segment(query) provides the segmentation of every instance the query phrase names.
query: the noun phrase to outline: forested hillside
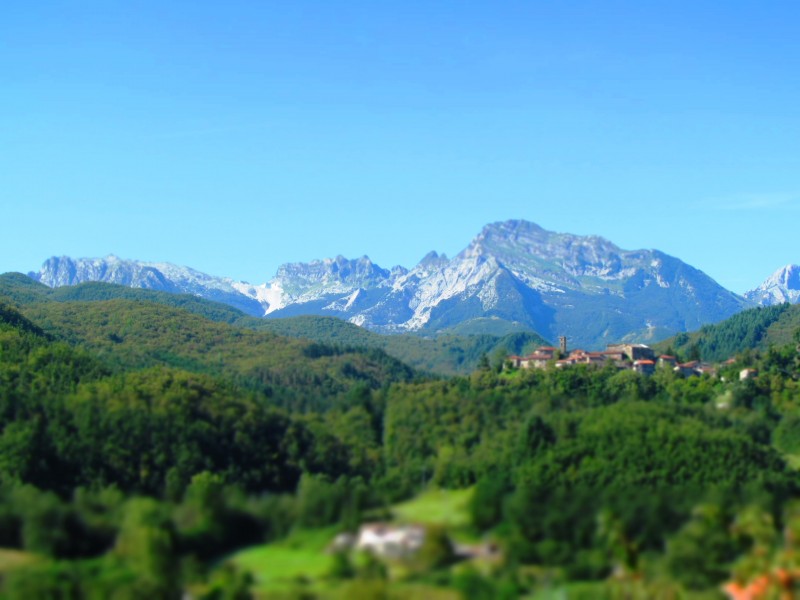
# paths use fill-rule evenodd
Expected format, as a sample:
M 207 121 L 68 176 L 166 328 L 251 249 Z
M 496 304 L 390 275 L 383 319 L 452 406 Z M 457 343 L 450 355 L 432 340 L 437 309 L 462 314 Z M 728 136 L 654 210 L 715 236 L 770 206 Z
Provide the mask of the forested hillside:
M 211 374 L 265 395 L 273 404 L 299 411 L 310 409 L 324 410 L 341 401 L 356 387 L 376 389 L 393 382 L 407 380 L 414 376 L 409 368 L 378 350 L 361 351 L 278 336 L 264 332 L 255 332 L 208 320 L 184 311 L 154 304 L 121 300 L 38 304 L 26 308 L 27 315 L 35 320 L 45 333 L 91 351 L 115 372 L 157 366 L 172 367 L 203 374 Z
M 683 378 L 667 368 L 648 376 L 610 366 L 516 371 L 485 364 L 466 377 L 424 378 L 379 350 L 364 351 L 280 336 L 209 319 L 185 309 L 137 298 L 55 301 L 40 298 L 38 287 L 17 287 L 9 301 L 0 303 L 0 559 L 1 598 L 178 598 L 190 591 L 195 598 L 344 598 L 357 597 L 528 598 L 555 588 L 567 597 L 655 597 L 716 598 L 724 582 L 748 582 L 779 568 L 799 568 L 789 532 L 800 524 L 796 509 L 800 490 L 794 465 L 800 455 L 800 357 L 794 344 L 764 352 L 750 351 L 715 377 Z M 427 544 L 414 559 L 394 561 L 348 553 L 324 554 L 324 544 L 303 560 L 326 565 L 316 575 L 274 583 L 250 578 L 241 563 L 222 560 L 233 550 L 290 548 L 306 535 L 329 536 L 357 529 L 362 522 L 397 519 L 392 505 L 430 489 L 462 490 L 469 499 L 467 522 L 458 533 L 433 520 Z M 451 543 L 454 533 L 473 541 L 488 539 L 500 550 L 492 559 L 464 558 Z M 758 369 L 758 377 L 739 382 L 737 372 L 745 366 Z
M 21 274 L 9 273 L 0 276 L 0 297 L 23 306 L 55 302 L 93 302 L 111 300 L 125 300 L 154 303 L 185 310 L 210 320 L 234 325 L 240 328 L 272 332 L 286 337 L 300 338 L 338 347 L 379 349 L 421 371 L 448 375 L 468 373 L 476 367 L 482 356 L 488 355 L 498 364 L 506 354 L 520 353 L 546 343 L 544 339 L 532 332 L 513 333 L 500 337 L 488 335 L 457 335 L 447 334 L 427 339 L 413 334 L 391 335 L 380 335 L 334 317 L 305 316 L 266 320 L 253 317 L 225 304 L 218 303 L 192 296 L 128 287 L 106 283 L 90 282 L 74 286 L 50 288 Z
M 39 283 L 20 273 L 5 273 L 0 276 L 0 297 L 19 306 L 23 306 L 45 302 L 95 301 L 119 299 L 157 303 L 185 310 L 215 321 L 233 323 L 245 317 L 244 313 L 230 306 L 202 299 L 186 294 L 178 294 L 128 287 L 105 283 L 89 282 L 74 286 L 51 288 Z
M 765 350 L 772 346 L 779 347 L 793 342 L 795 334 L 800 328 L 800 305 L 785 304 L 755 308 L 737 314 L 722 322 L 712 325 L 705 325 L 695 332 L 679 334 L 656 345 L 657 349 L 664 352 L 678 352 L 682 357 L 695 359 L 700 358 L 707 361 L 722 361 L 746 350 Z
M 430 338 L 410 334 L 390 335 L 376 334 L 334 317 L 301 316 L 277 319 L 262 320 L 255 323 L 248 322 L 248 326 L 261 330 L 273 331 L 278 334 L 310 339 L 331 344 L 342 344 L 360 347 L 379 348 L 417 369 L 427 372 L 451 375 L 468 373 L 475 369 L 484 355 L 490 357 L 495 364 L 499 364 L 508 354 L 520 354 L 549 343 L 533 331 L 512 333 L 499 337 L 491 335 L 465 335 L 443 334 Z

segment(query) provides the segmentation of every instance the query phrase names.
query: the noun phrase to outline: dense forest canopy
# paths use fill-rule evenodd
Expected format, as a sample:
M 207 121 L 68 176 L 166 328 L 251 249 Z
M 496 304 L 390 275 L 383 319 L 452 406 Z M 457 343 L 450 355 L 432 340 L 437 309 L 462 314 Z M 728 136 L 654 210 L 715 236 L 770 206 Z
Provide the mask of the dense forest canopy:
M 461 335 L 447 334 L 431 337 L 424 337 L 413 334 L 379 335 L 335 317 L 303 316 L 274 319 L 263 319 L 250 316 L 231 306 L 187 295 L 132 288 L 100 282 L 88 282 L 73 286 L 50 288 L 19 273 L 0 274 L 0 296 L 12 302 L 29 304 L 49 304 L 55 302 L 88 302 L 118 300 L 154 303 L 184 310 L 213 321 L 230 324 L 245 329 L 271 332 L 283 336 L 310 340 L 331 346 L 381 350 L 420 371 L 447 375 L 466 374 L 476 368 L 482 356 L 490 355 L 496 363 L 507 355 L 522 353 L 546 342 L 542 337 L 532 332 L 517 332 L 499 337 L 491 335 Z
M 720 367 L 719 375 L 685 378 L 666 368 L 648 376 L 607 366 L 515 370 L 489 359 L 468 376 L 425 377 L 380 350 L 302 340 L 244 327 L 221 314 L 204 315 L 207 304 L 171 304 L 137 295 L 102 297 L 108 287 L 66 290 L 58 301 L 35 285 L 4 275 L 0 303 L 0 549 L 25 564 L 0 571 L 0 593 L 5 597 L 179 597 L 189 587 L 200 597 L 248 597 L 253 582 L 240 570 L 218 569 L 219 559 L 235 549 L 280 540 L 294 531 L 327 527 L 351 531 L 367 519 L 386 518 L 388 507 L 428 489 L 470 490 L 469 536 L 491 536 L 504 551 L 489 573 L 455 568 L 443 531 L 403 576 L 428 590 L 451 590 L 465 597 L 520 597 L 554 582 L 593 585 L 589 597 L 602 597 L 611 581 L 632 597 L 651 597 L 656 588 L 717 598 L 725 581 L 747 582 L 786 563 L 793 540 L 783 530 L 800 525 L 794 501 L 800 497 L 796 465 L 800 450 L 800 355 L 795 343 L 758 351 L 759 337 L 734 362 Z M 328 580 L 331 598 L 360 586 L 403 586 L 378 563 L 350 564 L 344 556 Z M 794 308 L 783 305 L 718 326 L 719 341 L 782 324 Z M 756 368 L 759 376 L 739 381 L 740 369 Z M 729 354 L 717 341 L 713 351 Z
M 800 305 L 793 305 L 786 303 L 767 307 L 761 307 L 743 311 L 720 323 L 702 326 L 697 332 L 679 334 L 656 345 L 657 349 L 667 352 L 675 351 L 686 358 L 701 358 L 708 361 L 722 361 L 737 354 L 756 349 L 766 350 L 771 346 L 778 347 L 793 343 L 795 334 L 800 327 Z

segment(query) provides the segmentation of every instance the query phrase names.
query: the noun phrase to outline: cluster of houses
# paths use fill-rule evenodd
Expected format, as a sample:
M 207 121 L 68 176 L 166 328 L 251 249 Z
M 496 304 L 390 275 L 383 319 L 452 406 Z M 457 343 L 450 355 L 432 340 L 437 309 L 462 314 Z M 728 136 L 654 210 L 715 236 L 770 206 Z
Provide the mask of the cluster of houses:
M 603 351 L 590 352 L 579 349 L 567 352 L 566 338 L 560 337 L 560 348 L 548 346 L 539 347 L 531 354 L 524 356 L 510 355 L 505 363 L 513 368 L 529 369 L 527 368 L 544 369 L 550 365 L 560 368 L 581 364 L 604 366 L 611 364 L 618 368 L 632 370 L 647 375 L 653 374 L 657 367 L 668 368 L 685 377 L 703 375 L 716 375 L 716 367 L 697 361 L 678 363 L 676 357 L 667 355 L 656 356 L 653 349 L 643 344 L 611 344 Z M 743 380 L 755 374 L 746 370 L 739 375 Z

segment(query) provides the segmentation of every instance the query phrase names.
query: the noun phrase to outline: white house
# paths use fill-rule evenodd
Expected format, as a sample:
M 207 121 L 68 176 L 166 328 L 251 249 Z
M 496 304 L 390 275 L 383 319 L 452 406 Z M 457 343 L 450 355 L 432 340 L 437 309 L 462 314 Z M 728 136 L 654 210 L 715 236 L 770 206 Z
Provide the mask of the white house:
M 382 558 L 402 558 L 410 556 L 417 552 L 422 547 L 426 532 L 424 527 L 420 525 L 401 525 L 395 526 L 381 523 L 362 524 L 358 534 L 355 549 L 369 551 Z

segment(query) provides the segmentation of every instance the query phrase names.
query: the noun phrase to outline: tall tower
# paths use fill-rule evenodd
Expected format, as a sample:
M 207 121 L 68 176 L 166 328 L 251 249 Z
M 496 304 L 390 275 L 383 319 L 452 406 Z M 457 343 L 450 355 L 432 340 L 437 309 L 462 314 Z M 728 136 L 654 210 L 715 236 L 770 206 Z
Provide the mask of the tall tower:
M 560 350 L 561 354 L 565 356 L 567 355 L 567 340 L 566 336 L 560 336 L 559 338 L 559 342 Z

